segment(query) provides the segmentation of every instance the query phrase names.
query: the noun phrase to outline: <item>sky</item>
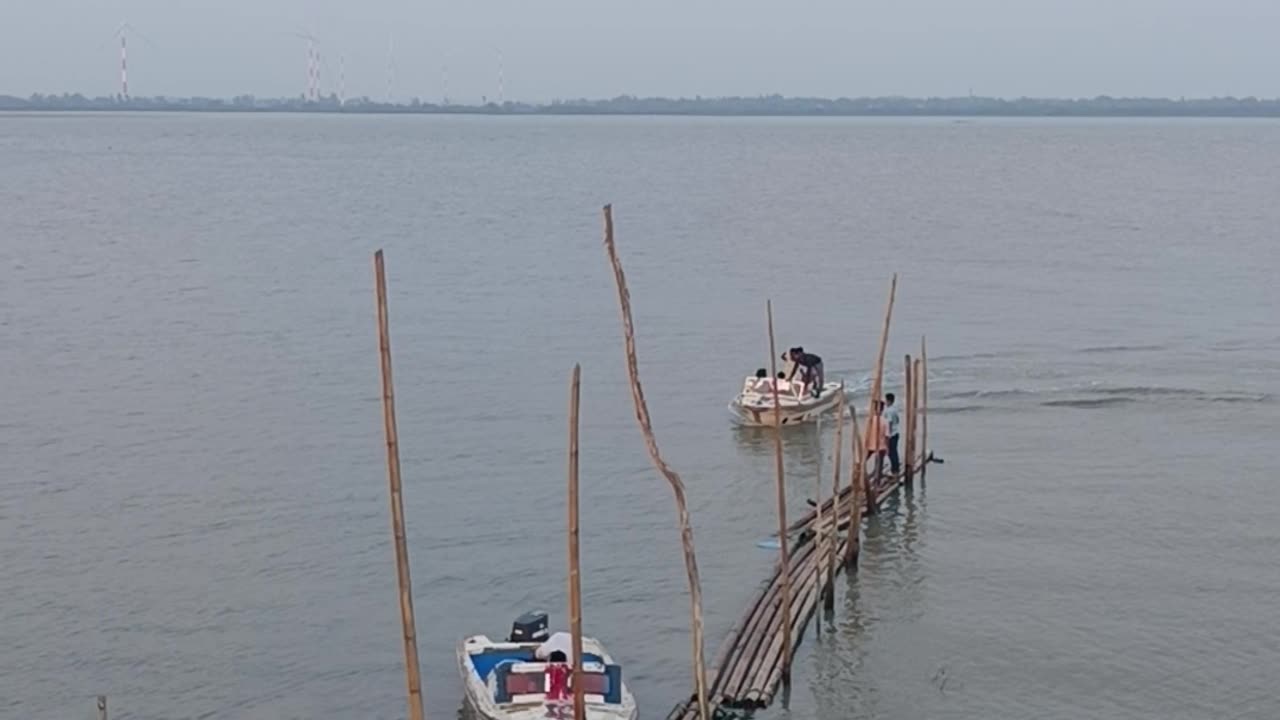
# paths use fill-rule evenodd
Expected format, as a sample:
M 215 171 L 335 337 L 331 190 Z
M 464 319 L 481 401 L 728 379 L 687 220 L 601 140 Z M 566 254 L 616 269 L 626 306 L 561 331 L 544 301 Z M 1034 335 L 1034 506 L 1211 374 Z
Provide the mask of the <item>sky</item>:
M 320 40 L 322 93 L 339 91 L 339 66 L 345 66 L 345 95 L 437 101 L 447 92 L 453 102 L 488 100 L 502 99 L 531 101 L 620 95 L 707 96 L 774 94 L 823 96 L 930 95 L 1049 96 L 1280 96 L 1280 0 L 0 0 L 0 94 L 62 93 L 113 94 L 119 90 L 119 25 L 129 22 L 129 81 L 133 96 L 297 96 L 307 88 L 307 44 L 293 34 L 308 31 Z

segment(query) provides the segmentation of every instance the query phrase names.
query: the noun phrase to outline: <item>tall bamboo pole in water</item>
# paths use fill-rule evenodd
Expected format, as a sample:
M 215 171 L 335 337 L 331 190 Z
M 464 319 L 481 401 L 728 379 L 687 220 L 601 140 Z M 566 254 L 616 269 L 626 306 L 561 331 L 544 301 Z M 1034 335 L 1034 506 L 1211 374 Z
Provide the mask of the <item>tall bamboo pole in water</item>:
M 913 384 L 912 440 L 913 456 L 918 455 L 922 458 L 916 468 L 918 474 L 923 473 L 923 453 L 920 442 L 921 424 L 921 403 L 923 380 L 923 364 L 921 358 L 915 358 L 913 368 Z
M 408 695 L 409 720 L 423 720 L 424 716 L 409 563 L 405 526 L 392 375 L 385 270 L 382 250 L 378 250 L 374 256 L 384 418 L 391 511 L 399 590 Z
M 568 506 L 569 610 L 573 652 L 572 684 L 574 699 L 574 720 L 585 720 L 585 687 L 582 679 L 583 665 L 579 539 L 579 442 L 580 366 L 575 364 L 572 376 L 570 396 L 568 477 Z
M 893 273 L 886 308 L 873 380 L 872 390 L 869 402 L 868 417 L 868 427 L 874 425 L 873 420 L 877 415 L 876 403 L 881 399 L 884 363 L 897 284 L 897 274 Z M 872 493 L 868 492 L 866 498 L 866 508 L 868 513 L 873 514 L 878 510 Z
M 861 434 L 859 430 L 855 404 L 850 404 L 851 428 L 853 457 L 851 461 L 850 492 L 849 502 L 851 503 L 846 550 L 844 561 L 847 570 L 854 568 L 860 549 L 860 533 L 863 504 L 873 502 L 862 498 L 864 494 L 869 495 L 864 464 L 866 452 L 862 446 Z
M 909 353 L 904 358 L 904 375 L 901 410 L 906 412 L 899 412 L 901 433 L 899 438 L 901 465 L 903 475 L 907 487 L 911 487 L 913 483 L 912 455 L 913 451 L 913 420 L 914 390 L 913 361 Z
M 777 506 L 779 526 L 779 563 L 782 622 L 779 630 L 783 635 L 783 665 L 781 676 L 783 683 L 789 685 L 792 653 L 791 622 L 791 592 L 789 557 L 789 544 L 787 532 L 785 484 L 783 454 L 781 413 L 776 366 L 777 358 L 774 334 L 771 300 L 766 303 L 770 361 L 770 375 L 773 380 L 774 428 Z
M 921 474 L 922 484 L 925 479 L 929 451 L 928 444 L 928 411 L 927 388 L 928 379 L 926 341 L 925 336 L 921 336 L 921 370 L 920 374 L 921 392 L 921 455 L 923 459 L 921 466 Z
M 692 662 L 699 716 L 703 720 L 710 720 L 704 659 L 702 605 L 700 582 L 695 553 L 693 535 L 682 478 L 662 459 L 657 445 L 639 376 L 633 321 L 630 306 L 630 297 L 623 269 L 616 250 L 611 205 L 605 205 L 603 209 L 604 225 L 604 243 L 613 269 L 623 323 L 626 359 L 636 418 L 644 438 L 650 459 L 671 486 L 677 510 L 690 595 L 691 608 Z
M 844 417 L 846 397 L 844 384 L 842 382 L 837 407 L 837 423 L 835 441 L 834 464 L 832 490 L 832 519 L 827 552 L 827 583 L 824 595 L 824 610 L 834 611 L 834 593 L 835 559 L 838 543 L 838 531 L 840 480 L 842 457 Z M 822 527 L 820 521 L 817 526 Z
M 882 388 L 883 372 L 885 356 L 891 321 L 893 307 L 896 294 L 897 274 L 893 273 L 890 289 L 886 307 L 873 381 L 870 403 L 870 412 L 874 412 L 875 404 L 880 398 Z
M 820 595 L 823 588 L 822 574 L 823 570 L 823 532 L 822 528 L 823 516 L 823 500 L 822 496 L 823 474 L 823 454 L 821 444 L 821 416 L 816 421 L 816 439 L 817 444 L 815 480 L 815 506 L 814 533 L 812 539 L 817 567 L 816 578 Z M 821 613 L 815 613 L 814 619 L 815 625 L 815 637 L 821 637 Z M 833 521 L 836 516 L 834 509 L 835 498 L 833 495 L 833 506 L 832 513 Z

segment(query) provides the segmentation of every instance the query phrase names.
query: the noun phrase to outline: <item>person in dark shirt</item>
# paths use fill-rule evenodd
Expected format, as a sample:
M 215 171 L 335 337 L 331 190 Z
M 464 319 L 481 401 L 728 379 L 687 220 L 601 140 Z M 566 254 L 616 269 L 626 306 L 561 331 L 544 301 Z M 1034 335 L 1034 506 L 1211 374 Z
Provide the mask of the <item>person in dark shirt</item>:
M 820 396 L 824 383 L 823 360 L 817 355 L 805 352 L 802 347 L 796 347 L 789 350 L 783 359 L 790 359 L 793 363 L 789 380 L 793 379 L 797 372 L 801 372 L 802 382 L 811 387 L 815 397 Z

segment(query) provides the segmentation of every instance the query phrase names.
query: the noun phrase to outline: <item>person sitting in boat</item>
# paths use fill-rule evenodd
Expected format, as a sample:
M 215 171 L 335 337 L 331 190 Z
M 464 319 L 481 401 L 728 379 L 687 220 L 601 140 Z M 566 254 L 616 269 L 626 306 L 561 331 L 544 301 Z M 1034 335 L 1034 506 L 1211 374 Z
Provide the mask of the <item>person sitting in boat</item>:
M 790 393 L 790 385 L 784 372 L 779 371 L 774 379 L 768 378 L 768 370 L 761 368 L 756 371 L 754 380 L 750 387 L 756 392 L 765 395 L 771 395 L 776 385 L 779 392 Z
M 825 382 L 822 359 L 817 355 L 805 352 L 803 348 L 798 346 L 789 350 L 782 358 L 792 362 L 791 374 L 787 379 L 792 380 L 799 370 L 801 374 L 801 380 L 807 389 L 811 388 L 814 396 L 819 397 Z
M 768 378 L 768 371 L 764 368 L 759 368 L 755 374 L 755 379 L 751 387 L 758 393 L 772 392 L 772 386 Z

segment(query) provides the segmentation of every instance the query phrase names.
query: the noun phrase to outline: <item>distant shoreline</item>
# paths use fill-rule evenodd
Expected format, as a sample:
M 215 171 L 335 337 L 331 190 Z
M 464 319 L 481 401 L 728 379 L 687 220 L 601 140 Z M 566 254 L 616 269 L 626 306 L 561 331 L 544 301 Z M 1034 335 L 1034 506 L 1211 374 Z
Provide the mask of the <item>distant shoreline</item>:
M 0 95 L 0 112 L 170 112 L 439 115 L 548 116 L 692 116 L 715 117 L 944 117 L 967 118 L 997 117 L 1026 118 L 1280 118 L 1280 99 L 1236 98 L 1232 97 L 1191 99 L 1098 97 L 1085 99 L 956 97 L 948 98 L 800 98 L 777 96 L 709 98 L 642 98 L 626 96 L 600 100 L 575 99 L 541 104 L 515 102 L 472 104 L 437 104 L 414 100 L 403 103 L 385 103 L 359 97 L 342 102 L 333 95 L 309 102 L 299 98 L 258 98 L 246 95 L 233 98 L 155 98 L 87 97 L 78 94 L 36 95 L 26 98 Z

